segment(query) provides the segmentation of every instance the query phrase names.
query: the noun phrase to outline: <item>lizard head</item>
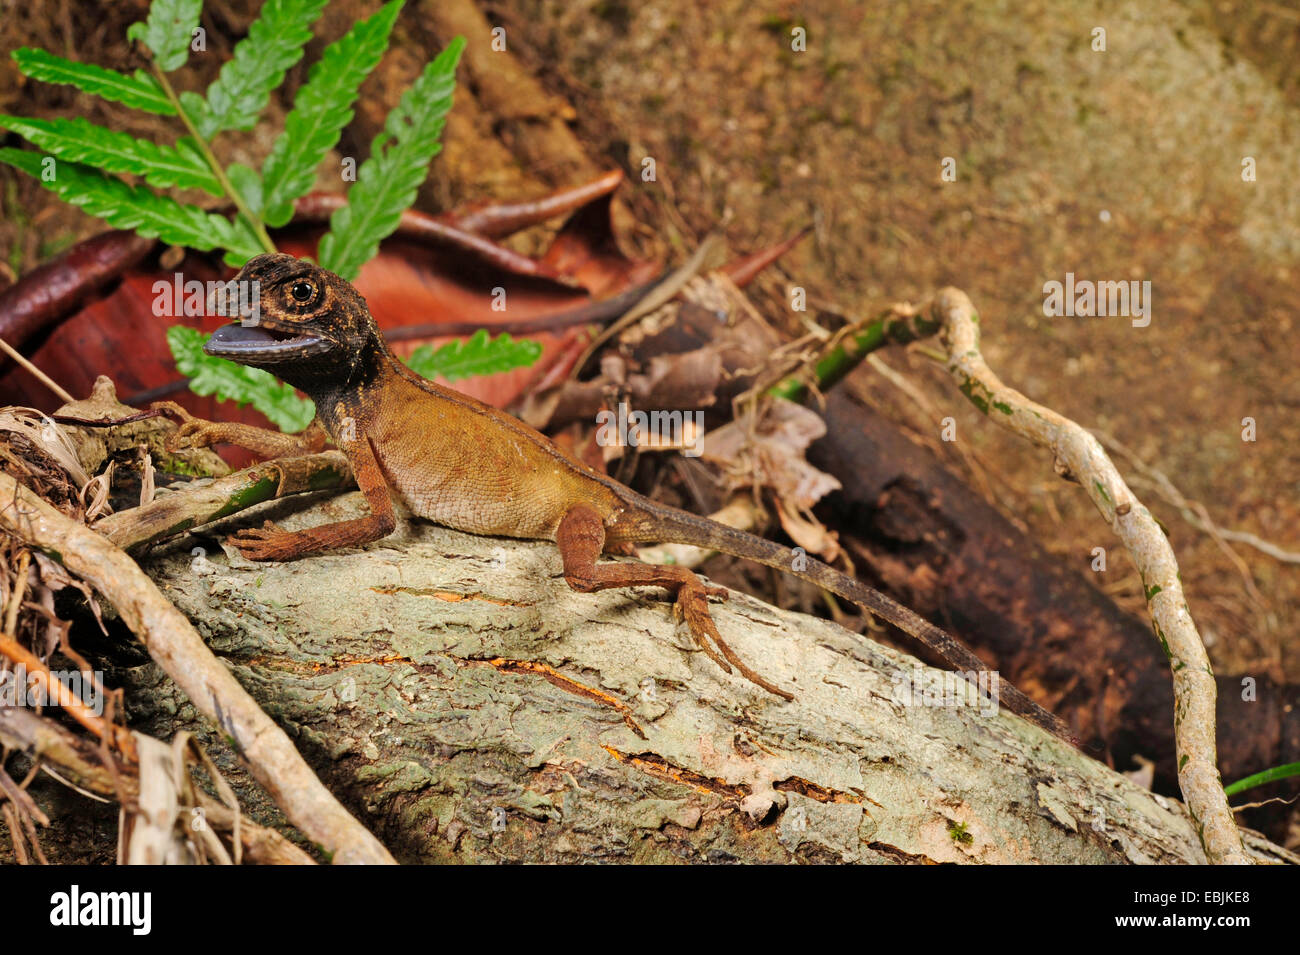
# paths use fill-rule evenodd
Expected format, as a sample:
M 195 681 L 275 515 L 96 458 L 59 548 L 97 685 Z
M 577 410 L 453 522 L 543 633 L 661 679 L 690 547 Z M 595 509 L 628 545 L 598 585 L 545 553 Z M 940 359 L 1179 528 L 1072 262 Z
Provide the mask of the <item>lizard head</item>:
M 364 299 L 348 281 L 308 261 L 280 253 L 258 255 L 248 260 L 233 280 L 245 301 L 254 300 L 258 306 L 242 322 L 228 325 L 215 332 L 203 348 L 207 354 L 265 369 L 310 394 L 319 380 L 348 380 L 366 364 L 376 348 L 384 350 L 383 339 Z

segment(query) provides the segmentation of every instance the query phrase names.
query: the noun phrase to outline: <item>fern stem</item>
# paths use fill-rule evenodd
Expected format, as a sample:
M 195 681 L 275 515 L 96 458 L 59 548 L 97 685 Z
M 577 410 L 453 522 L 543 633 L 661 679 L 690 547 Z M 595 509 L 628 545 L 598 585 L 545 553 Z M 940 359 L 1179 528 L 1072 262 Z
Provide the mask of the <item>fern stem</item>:
M 267 231 L 260 217 L 253 214 L 226 175 L 224 169 L 211 150 L 207 141 L 199 132 L 188 113 L 184 108 L 166 76 L 155 62 L 151 62 L 151 67 L 165 94 L 173 105 L 221 187 L 233 202 L 237 210 L 247 221 L 266 252 L 273 253 L 278 251 Z

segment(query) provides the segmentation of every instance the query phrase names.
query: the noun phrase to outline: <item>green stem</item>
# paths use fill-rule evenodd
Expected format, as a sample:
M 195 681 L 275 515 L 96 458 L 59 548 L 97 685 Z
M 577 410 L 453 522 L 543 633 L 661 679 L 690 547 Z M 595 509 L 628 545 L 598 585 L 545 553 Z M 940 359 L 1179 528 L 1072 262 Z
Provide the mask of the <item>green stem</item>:
M 820 358 L 812 367 L 812 382 L 821 391 L 825 391 L 839 382 L 872 352 L 888 344 L 905 344 L 933 335 L 940 329 L 942 322 L 925 313 L 907 317 L 888 309 L 876 318 L 864 322 L 840 339 L 836 346 Z M 791 376 L 771 387 L 767 394 L 793 401 L 802 400 L 807 394 L 809 382 L 801 376 Z
M 1256 786 L 1282 779 L 1300 775 L 1300 761 L 1271 768 L 1239 780 L 1224 788 L 1225 794 L 1230 797 Z
M 222 166 L 210 149 L 208 143 L 200 133 L 181 103 L 165 74 L 152 62 L 151 67 L 163 90 L 177 112 L 220 185 L 233 202 L 238 212 L 243 216 L 266 251 L 272 253 L 278 251 L 259 216 L 254 215 L 227 177 Z

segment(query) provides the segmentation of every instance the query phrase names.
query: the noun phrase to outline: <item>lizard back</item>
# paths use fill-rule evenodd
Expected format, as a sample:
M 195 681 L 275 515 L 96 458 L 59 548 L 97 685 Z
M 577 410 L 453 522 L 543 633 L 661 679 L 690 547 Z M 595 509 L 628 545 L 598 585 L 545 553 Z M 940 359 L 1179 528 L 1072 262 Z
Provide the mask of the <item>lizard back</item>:
M 607 519 L 629 504 L 598 474 L 516 419 L 480 401 L 414 375 L 394 359 L 384 387 L 373 391 L 385 395 L 383 414 L 375 414 L 363 397 L 359 423 L 368 437 L 391 490 L 416 515 L 462 531 L 520 538 L 553 540 L 560 521 L 574 503 L 582 500 Z

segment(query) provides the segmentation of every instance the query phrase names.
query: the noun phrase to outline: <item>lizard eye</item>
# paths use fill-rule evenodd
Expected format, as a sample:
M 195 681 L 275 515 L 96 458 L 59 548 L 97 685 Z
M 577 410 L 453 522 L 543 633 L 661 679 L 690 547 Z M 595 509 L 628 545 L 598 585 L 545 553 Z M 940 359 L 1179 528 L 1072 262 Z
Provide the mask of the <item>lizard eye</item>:
M 310 282 L 305 280 L 296 282 L 291 286 L 290 293 L 293 299 L 299 303 L 305 303 L 309 301 L 315 293 L 315 286 Z

